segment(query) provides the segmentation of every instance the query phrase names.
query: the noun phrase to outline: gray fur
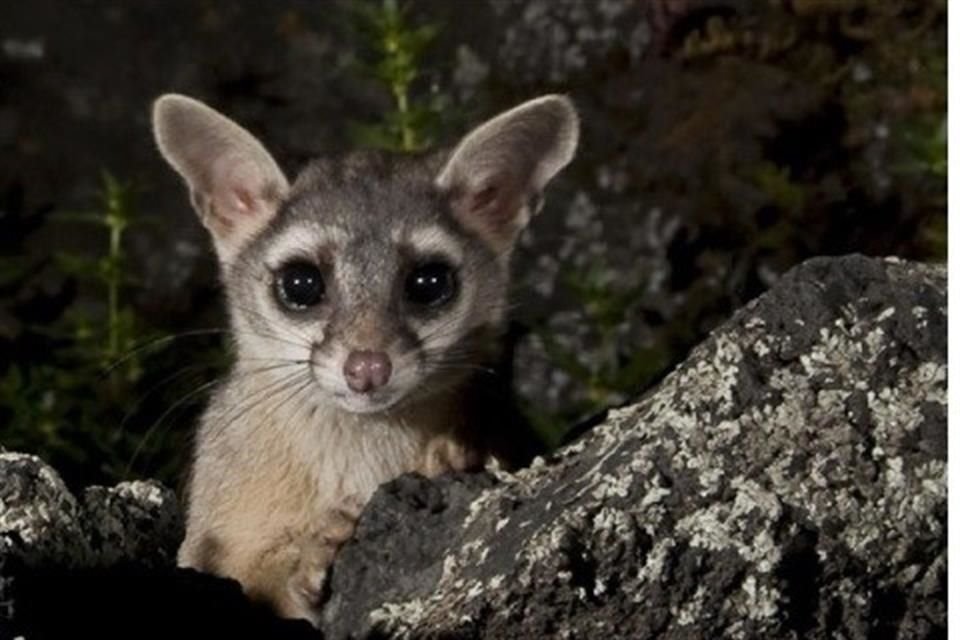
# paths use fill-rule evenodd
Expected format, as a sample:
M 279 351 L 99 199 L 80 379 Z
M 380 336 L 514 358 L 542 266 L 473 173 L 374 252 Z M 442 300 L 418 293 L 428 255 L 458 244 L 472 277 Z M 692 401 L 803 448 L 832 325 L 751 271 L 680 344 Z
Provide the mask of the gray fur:
M 365 151 L 339 160 L 317 160 L 308 165 L 295 182 L 289 198 L 281 207 L 273 223 L 240 253 L 223 275 L 235 323 L 250 330 L 269 332 L 284 323 L 296 323 L 298 330 L 312 336 L 311 327 L 323 326 L 323 338 L 316 340 L 315 356 L 321 359 L 336 355 L 333 343 L 354 343 L 361 338 L 351 336 L 352 328 L 365 319 L 381 328 L 385 342 L 396 341 L 395 352 L 405 352 L 432 348 L 430 337 L 450 325 L 462 339 L 451 342 L 450 349 L 459 353 L 470 351 L 473 365 L 491 357 L 490 337 L 500 330 L 504 321 L 509 274 L 506 261 L 491 247 L 457 223 L 444 196 L 433 183 L 441 153 L 432 156 L 406 158 Z M 252 292 L 249 283 L 269 281 L 272 277 L 265 256 L 285 234 L 298 230 L 319 234 L 336 228 L 347 241 L 333 256 L 324 255 L 328 302 L 301 315 L 292 316 L 278 307 L 268 286 Z M 401 239 L 416 229 L 440 229 L 454 239 L 461 250 L 462 260 L 457 266 L 462 289 L 452 308 L 430 318 L 409 309 L 400 295 L 407 272 L 420 259 L 429 258 Z M 438 381 L 422 380 L 410 392 L 429 393 Z M 318 254 L 306 255 L 294 251 L 288 256 L 315 260 Z M 328 365 L 331 376 L 336 374 L 338 362 Z M 256 299 L 257 309 L 248 307 Z

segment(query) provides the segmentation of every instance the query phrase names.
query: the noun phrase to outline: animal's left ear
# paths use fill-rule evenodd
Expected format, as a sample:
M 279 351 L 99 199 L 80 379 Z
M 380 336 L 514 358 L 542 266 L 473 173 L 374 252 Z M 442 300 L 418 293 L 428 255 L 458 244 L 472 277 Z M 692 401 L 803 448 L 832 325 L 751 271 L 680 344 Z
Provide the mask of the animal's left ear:
M 478 234 L 497 252 L 507 252 L 539 206 L 541 192 L 548 182 L 572 159 L 577 146 L 579 126 L 576 112 L 569 98 L 558 95 L 546 95 L 522 104 L 493 118 L 470 132 L 455 148 L 445 166 L 436 179 L 436 184 L 449 198 L 454 215 L 468 229 Z

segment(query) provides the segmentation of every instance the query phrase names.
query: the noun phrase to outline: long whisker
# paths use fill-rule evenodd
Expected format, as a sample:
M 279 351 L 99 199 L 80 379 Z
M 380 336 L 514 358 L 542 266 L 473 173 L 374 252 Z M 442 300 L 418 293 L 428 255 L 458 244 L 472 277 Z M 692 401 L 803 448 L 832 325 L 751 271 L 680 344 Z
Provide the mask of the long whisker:
M 300 372 L 299 374 L 285 379 L 283 384 L 272 388 L 266 396 L 256 401 L 248 403 L 228 421 L 224 422 L 216 427 L 216 431 L 212 434 L 210 438 L 218 438 L 240 419 L 244 418 L 258 406 L 266 406 L 273 414 L 291 398 L 297 394 L 302 387 L 309 386 L 309 376 Z M 293 388 L 293 392 L 285 395 L 281 394 Z
M 299 402 L 295 410 L 291 411 L 289 416 L 283 428 L 283 433 L 287 431 L 294 419 L 299 417 L 301 411 L 309 405 L 309 396 L 305 394 L 303 398 L 298 400 L 297 396 L 311 387 L 312 381 L 308 378 L 299 385 L 292 397 L 282 403 L 285 404 L 295 402 Z
M 472 332 L 485 330 L 483 326 L 467 327 L 460 326 L 456 319 L 452 317 L 440 321 L 428 332 L 419 336 L 421 342 L 428 344 L 437 340 L 454 336 L 469 336 Z
M 431 366 L 432 369 L 438 371 L 473 371 L 491 375 L 496 375 L 496 370 L 491 368 L 477 365 L 463 364 L 455 364 L 439 363 Z
M 239 335 L 247 335 L 268 340 L 272 340 L 281 343 L 297 347 L 303 347 L 308 343 L 303 343 L 292 340 L 282 336 L 254 331 L 239 329 L 232 329 L 230 332 L 234 338 Z
M 267 327 L 271 327 L 276 322 L 265 316 L 261 311 L 248 306 L 236 303 L 232 303 L 232 308 L 242 311 L 258 320 Z M 298 329 L 286 325 L 285 330 L 292 334 L 294 338 L 298 339 L 301 342 L 290 341 L 290 343 L 299 346 L 308 346 L 312 343 L 312 339 L 305 335 Z M 279 340 L 287 339 L 271 329 L 273 337 Z
M 147 430 L 136 447 L 125 470 L 124 476 L 129 477 L 131 471 L 140 453 L 148 440 L 159 425 L 162 424 L 163 420 L 175 410 L 193 398 L 204 392 L 208 389 L 221 382 L 218 378 L 203 384 L 186 394 L 168 408 Z
M 147 430 L 138 443 L 125 470 L 125 476 L 129 476 L 135 463 L 146 443 L 169 415 L 182 406 L 222 381 L 220 378 L 215 378 L 186 393 L 175 402 L 171 404 Z M 281 363 L 263 367 L 251 373 L 262 373 L 266 371 L 292 366 L 292 363 Z M 157 385 L 146 393 L 140 403 L 161 385 Z M 121 423 L 121 431 L 125 426 L 126 422 L 133 414 L 129 413 Z
M 298 347 L 308 346 L 311 342 L 304 336 L 296 335 L 304 341 L 297 342 L 278 335 L 239 329 L 213 327 L 201 329 L 191 330 L 152 338 L 137 344 L 124 354 L 102 368 L 100 372 L 100 377 L 105 377 L 129 360 L 146 350 L 156 347 L 165 346 L 179 339 L 194 337 L 201 337 L 213 335 L 224 335 L 231 336 L 239 334 L 250 335 L 264 339 L 277 341 Z
M 136 400 L 131 408 L 126 413 L 119 426 L 119 431 L 124 431 L 128 422 L 145 401 L 149 397 L 158 390 L 186 373 L 204 369 L 209 365 L 205 364 L 194 364 L 192 365 L 187 365 L 178 369 L 175 373 L 165 377 L 159 382 L 149 389 Z
M 108 375 L 117 368 L 143 351 L 151 348 L 157 346 L 165 345 L 182 338 L 191 337 L 196 337 L 228 333 L 227 330 L 219 328 L 207 328 L 187 331 L 153 338 L 137 344 L 126 353 L 109 364 L 102 368 L 100 375 L 104 377 Z
M 215 429 L 210 435 L 211 441 L 216 439 L 238 421 L 259 405 L 268 405 L 269 402 L 289 388 L 289 384 L 299 385 L 302 378 L 309 380 L 309 371 L 298 370 L 269 383 L 249 396 L 233 411 L 217 417 L 219 424 L 215 423 Z

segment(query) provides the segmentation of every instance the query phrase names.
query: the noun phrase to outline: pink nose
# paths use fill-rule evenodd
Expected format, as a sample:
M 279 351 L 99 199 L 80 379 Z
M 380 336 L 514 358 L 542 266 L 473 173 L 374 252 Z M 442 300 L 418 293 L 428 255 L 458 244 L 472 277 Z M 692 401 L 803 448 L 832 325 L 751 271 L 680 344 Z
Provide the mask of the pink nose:
M 384 386 L 389 380 L 392 370 L 392 365 L 389 357 L 385 352 L 364 351 L 352 351 L 345 361 L 343 371 L 345 379 L 350 389 L 358 393 L 365 393 Z

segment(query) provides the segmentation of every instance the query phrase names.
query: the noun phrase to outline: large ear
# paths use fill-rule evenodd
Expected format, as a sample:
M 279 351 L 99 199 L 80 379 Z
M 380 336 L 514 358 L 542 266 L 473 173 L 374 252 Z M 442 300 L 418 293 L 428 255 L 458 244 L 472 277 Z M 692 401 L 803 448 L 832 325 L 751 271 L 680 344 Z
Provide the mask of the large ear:
M 153 132 L 161 154 L 185 180 L 191 192 L 191 200 L 203 222 L 212 234 L 221 262 L 229 262 L 246 242 L 265 226 L 275 214 L 289 187 L 288 182 L 272 157 L 258 140 L 236 123 L 199 101 L 178 94 L 167 94 L 156 100 L 153 106 Z
M 558 95 L 546 95 L 522 104 L 493 118 L 470 132 L 458 145 L 436 180 L 437 186 L 448 194 L 454 214 L 464 226 L 479 234 L 497 251 L 504 252 L 510 249 L 517 236 L 540 206 L 542 188 L 572 159 L 577 146 L 579 126 L 576 112 L 569 98 Z

